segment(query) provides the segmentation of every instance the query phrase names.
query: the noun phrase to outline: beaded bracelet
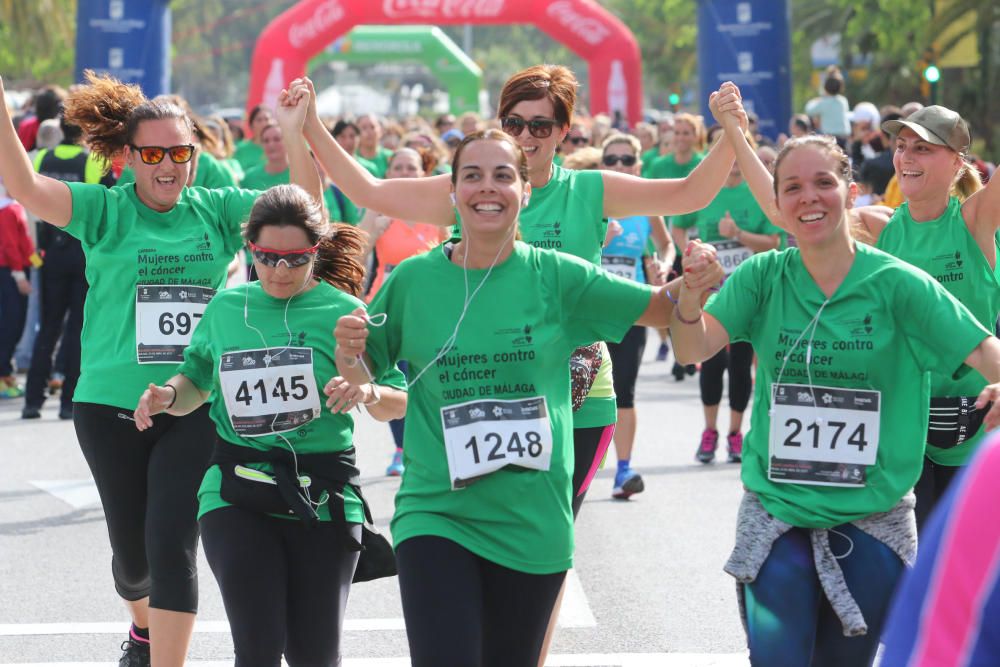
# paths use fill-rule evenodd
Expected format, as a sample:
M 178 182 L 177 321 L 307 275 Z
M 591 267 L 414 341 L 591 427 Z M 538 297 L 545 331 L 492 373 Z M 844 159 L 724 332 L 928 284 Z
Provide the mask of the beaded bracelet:
M 700 309 L 698 317 L 692 320 L 687 320 L 682 316 L 677 299 L 673 297 L 673 296 L 669 289 L 665 287 L 664 290 L 668 299 L 674 304 L 674 311 L 679 321 L 685 324 L 694 324 L 699 322 L 702 317 L 702 312 Z

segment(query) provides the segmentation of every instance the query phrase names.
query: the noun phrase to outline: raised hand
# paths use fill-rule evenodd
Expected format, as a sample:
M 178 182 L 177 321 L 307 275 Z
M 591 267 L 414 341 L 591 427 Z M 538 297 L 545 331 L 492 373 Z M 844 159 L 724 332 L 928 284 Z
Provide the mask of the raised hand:
M 296 134 L 300 133 L 304 124 L 309 104 L 309 89 L 304 83 L 297 83 L 293 82 L 288 89 L 283 90 L 279 95 L 278 102 L 275 112 L 276 119 L 285 134 L 292 132 Z
M 717 91 L 711 94 L 709 103 L 714 119 L 728 131 L 732 131 L 737 127 L 744 132 L 749 128 L 749 122 L 742 104 L 742 98 L 738 87 L 731 82 L 725 82 Z
M 152 416 L 162 413 L 176 400 L 176 389 L 172 386 L 159 386 L 151 383 L 141 396 L 133 416 L 138 430 L 143 431 L 153 426 Z

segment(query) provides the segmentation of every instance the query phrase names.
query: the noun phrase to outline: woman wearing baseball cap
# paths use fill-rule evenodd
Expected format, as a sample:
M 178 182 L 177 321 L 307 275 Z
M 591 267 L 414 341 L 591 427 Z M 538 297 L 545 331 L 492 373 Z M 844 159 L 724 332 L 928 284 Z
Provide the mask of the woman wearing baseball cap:
M 926 271 L 972 311 L 983 327 L 994 330 L 1000 310 L 1000 273 L 997 268 L 998 246 L 996 235 L 1000 222 L 1000 186 L 995 181 L 984 188 L 976 169 L 966 161 L 972 139 L 966 121 L 955 111 L 935 104 L 915 112 L 905 119 L 886 121 L 881 128 L 896 138 L 894 165 L 899 186 L 906 201 L 896 210 L 883 230 L 871 229 L 877 247 Z M 965 464 L 986 434 L 981 422 L 986 410 L 976 410 L 972 401 L 984 378 L 974 371 L 958 380 L 944 374 L 932 374 L 932 401 L 924 470 L 916 488 L 918 526 L 922 524 L 960 467 Z

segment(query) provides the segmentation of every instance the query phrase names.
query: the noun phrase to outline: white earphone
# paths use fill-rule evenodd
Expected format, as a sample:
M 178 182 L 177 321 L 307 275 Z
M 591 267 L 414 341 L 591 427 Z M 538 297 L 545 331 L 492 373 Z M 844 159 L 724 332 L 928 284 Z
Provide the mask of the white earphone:
M 454 192 L 451 192 L 449 195 L 452 206 L 456 206 L 457 204 L 456 196 Z
M 530 194 L 528 193 L 524 193 L 522 197 L 521 203 L 521 207 L 524 208 L 528 206 L 530 199 Z

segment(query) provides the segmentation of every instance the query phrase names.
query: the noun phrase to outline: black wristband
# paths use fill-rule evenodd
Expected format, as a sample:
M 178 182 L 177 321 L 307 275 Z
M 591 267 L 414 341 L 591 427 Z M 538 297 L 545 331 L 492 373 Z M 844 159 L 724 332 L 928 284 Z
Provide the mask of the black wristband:
M 173 398 L 170 403 L 166 406 L 165 410 L 168 410 L 172 408 L 176 402 L 177 398 L 177 390 L 175 386 L 171 384 L 167 383 L 163 386 L 173 389 Z

